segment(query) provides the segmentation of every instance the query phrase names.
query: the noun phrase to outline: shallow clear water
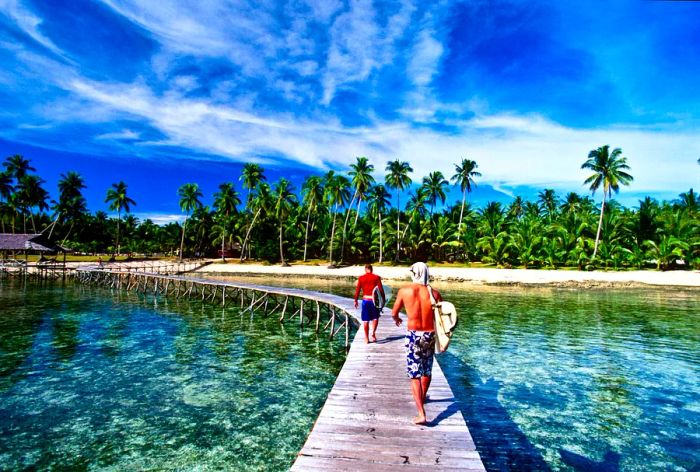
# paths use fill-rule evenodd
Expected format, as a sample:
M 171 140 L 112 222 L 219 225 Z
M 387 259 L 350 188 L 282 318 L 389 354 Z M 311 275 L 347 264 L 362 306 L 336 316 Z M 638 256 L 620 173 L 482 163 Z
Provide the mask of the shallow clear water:
M 46 469 L 73 470 L 288 470 L 309 432 L 344 360 L 345 350 L 340 340 L 331 342 L 311 332 L 300 332 L 296 322 L 284 327 L 273 317 L 242 315 L 236 309 L 148 297 L 143 295 L 72 285 L 18 285 L 12 281 L 0 279 L 0 470 Z
M 451 291 L 448 297 L 459 307 L 462 317 L 453 345 L 442 362 L 449 381 L 459 398 L 471 431 L 491 470 L 618 470 L 631 471 L 668 470 L 698 470 L 700 461 L 700 292 L 632 290 L 601 291 L 557 290 L 545 291 L 501 290 L 487 292 Z
M 449 351 L 438 358 L 460 404 L 482 458 L 490 471 L 560 470 L 565 471 L 700 471 L 700 292 L 696 290 L 619 289 L 598 290 L 495 288 L 439 283 L 434 286 L 456 305 L 461 318 Z M 352 282 L 306 281 L 281 280 L 277 283 L 331 291 L 352 297 Z

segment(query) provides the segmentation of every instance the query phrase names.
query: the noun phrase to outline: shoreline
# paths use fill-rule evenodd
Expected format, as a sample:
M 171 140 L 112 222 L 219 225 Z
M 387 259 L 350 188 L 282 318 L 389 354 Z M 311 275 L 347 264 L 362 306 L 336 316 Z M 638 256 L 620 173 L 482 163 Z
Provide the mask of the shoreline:
M 512 286 L 574 288 L 700 288 L 700 271 L 675 271 L 663 272 L 641 271 L 629 271 L 619 272 L 525 269 L 467 268 L 439 267 L 430 267 L 431 280 L 438 282 L 461 283 L 474 286 Z M 365 271 L 362 265 L 358 265 L 335 268 L 317 265 L 293 265 L 286 267 L 278 265 L 228 263 L 224 264 L 212 263 L 195 271 L 194 273 L 224 276 L 269 276 L 281 278 L 299 277 L 325 279 L 343 279 L 354 280 Z M 409 266 L 374 266 L 374 272 L 386 280 L 410 282 Z

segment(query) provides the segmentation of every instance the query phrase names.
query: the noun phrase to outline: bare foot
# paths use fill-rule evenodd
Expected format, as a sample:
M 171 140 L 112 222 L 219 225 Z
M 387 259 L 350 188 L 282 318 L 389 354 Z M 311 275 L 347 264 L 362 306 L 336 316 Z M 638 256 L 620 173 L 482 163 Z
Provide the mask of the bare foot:
M 413 422 L 414 424 L 419 425 L 426 425 L 427 423 L 425 416 L 422 415 L 414 417 Z
M 365 338 L 365 343 L 368 344 L 370 342 L 368 338 Z
M 371 338 L 371 342 L 375 342 L 377 341 L 376 334 L 373 334 Z

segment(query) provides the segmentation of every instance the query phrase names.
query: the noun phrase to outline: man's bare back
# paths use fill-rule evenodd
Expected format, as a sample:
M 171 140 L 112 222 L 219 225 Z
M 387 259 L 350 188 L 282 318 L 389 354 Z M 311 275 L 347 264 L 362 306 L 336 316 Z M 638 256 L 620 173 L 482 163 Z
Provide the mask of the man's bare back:
M 428 287 L 417 283 L 413 283 L 401 288 L 398 292 L 392 311 L 392 315 L 398 326 L 402 323 L 398 316 L 399 311 L 403 308 L 407 314 L 408 319 L 407 326 L 408 330 L 419 331 L 434 331 L 434 316 L 430 296 L 428 291 Z M 433 295 L 437 301 L 441 301 L 441 296 L 439 292 L 433 289 Z
M 396 300 L 392 309 L 392 317 L 398 327 L 402 322 L 398 312 L 403 308 L 407 314 L 408 320 L 407 325 L 408 329 L 405 342 L 407 369 L 407 375 L 411 382 L 411 389 L 418 413 L 413 422 L 418 425 L 423 425 L 427 422 L 424 404 L 430 384 L 434 352 L 434 314 L 429 290 L 433 291 L 433 297 L 438 301 L 442 300 L 439 292 L 429 288 L 429 274 L 427 265 L 422 262 L 416 262 L 410 267 L 413 283 L 403 287 L 398 291 Z

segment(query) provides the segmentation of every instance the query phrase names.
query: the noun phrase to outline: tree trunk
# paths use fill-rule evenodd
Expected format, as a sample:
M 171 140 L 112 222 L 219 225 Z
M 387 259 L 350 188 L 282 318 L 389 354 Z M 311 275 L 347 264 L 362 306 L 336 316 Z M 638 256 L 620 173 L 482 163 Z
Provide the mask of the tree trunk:
M 414 219 L 415 213 L 412 213 L 406 226 L 404 229 L 403 233 L 401 234 L 400 241 L 403 241 L 408 230 L 410 226 L 410 225 Z
M 399 261 L 400 249 L 400 201 L 398 189 L 397 190 L 397 225 L 396 229 L 397 233 L 397 248 L 395 257 L 395 261 L 398 262 Z
M 285 263 L 285 262 L 283 250 L 283 224 L 282 219 L 280 219 L 279 226 L 279 245 L 280 251 L 281 263 L 284 267 Z
M 73 228 L 74 224 L 72 221 L 68 232 L 64 238 L 61 243 L 61 246 L 63 246 L 68 238 Z
M 361 209 L 362 197 L 361 199 L 361 195 L 358 199 L 357 210 L 353 228 L 354 230 L 356 227 L 357 223 Z
M 606 193 L 604 190 L 603 197 L 601 208 L 601 212 L 599 220 L 594 248 L 593 259 L 595 259 L 597 252 L 602 225 L 604 212 L 605 203 L 606 195 L 607 191 Z
M 251 231 L 258 216 L 260 214 L 261 208 L 259 208 L 256 212 L 250 226 L 249 227 L 246 233 L 241 251 L 241 255 L 240 260 L 242 262 L 245 256 L 245 252 Z
M 180 261 L 184 260 L 183 259 L 184 239 L 185 235 L 186 225 L 188 217 L 186 214 L 186 218 L 183 224 L 182 236 L 181 239 L 180 252 L 179 257 L 180 255 Z
M 381 211 L 378 212 L 379 220 L 379 234 L 380 238 L 379 257 L 379 263 L 382 263 L 383 259 L 383 248 L 382 227 L 382 216 Z
M 461 229 L 462 225 L 464 208 L 465 204 L 466 196 L 466 187 L 463 193 L 463 197 L 461 207 L 459 222 L 458 227 L 458 232 L 462 233 L 461 232 Z
M 357 192 L 355 192 L 351 201 L 347 209 L 345 220 L 343 228 L 343 235 L 342 239 L 341 252 L 340 260 L 342 263 L 344 256 L 344 248 L 346 236 L 346 230 L 349 217 L 349 213 L 352 207 L 354 202 L 357 195 Z
M 305 234 L 305 239 L 304 248 L 303 261 L 306 262 L 307 260 L 307 250 L 308 240 L 309 226 L 310 220 L 311 208 L 310 206 L 307 215 Z
M 118 215 L 117 232 L 116 244 L 117 248 L 117 256 L 121 255 L 120 254 L 120 211 L 118 211 Z M 184 234 L 183 232 L 183 236 L 184 238 Z
M 225 224 L 224 227 L 222 229 L 222 240 L 221 255 L 222 261 L 226 262 L 225 261 L 225 233 L 226 235 L 225 228 Z
M 54 229 L 60 216 L 60 214 L 58 214 L 50 226 L 51 226 L 50 232 L 48 238 L 50 240 Z M 3 233 L 4 231 L 4 224 L 3 226 Z
M 333 256 L 332 258 L 333 250 L 333 245 L 334 235 L 336 224 L 336 218 L 337 214 L 338 204 L 336 204 L 336 206 L 333 217 L 332 230 L 330 242 L 329 247 L 329 265 L 333 265 Z

